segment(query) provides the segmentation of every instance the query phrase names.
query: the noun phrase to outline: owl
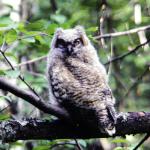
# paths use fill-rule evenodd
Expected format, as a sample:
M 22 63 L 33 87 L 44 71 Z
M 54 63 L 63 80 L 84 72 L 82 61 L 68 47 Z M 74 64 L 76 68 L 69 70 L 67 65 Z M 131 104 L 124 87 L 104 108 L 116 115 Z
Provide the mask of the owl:
M 52 40 L 51 44 L 51 48 L 48 56 L 47 67 L 48 82 L 49 86 L 50 103 L 55 104 L 59 104 L 59 106 L 65 108 L 69 113 L 74 121 L 78 125 L 83 124 L 89 126 L 89 130 L 92 127 L 97 126 L 100 131 L 109 135 L 115 134 L 116 111 L 114 107 L 115 101 L 110 88 L 107 81 L 107 76 L 106 71 L 99 59 L 97 52 L 91 43 L 86 34 L 83 27 L 78 26 L 72 29 L 66 29 L 58 28 L 55 33 Z

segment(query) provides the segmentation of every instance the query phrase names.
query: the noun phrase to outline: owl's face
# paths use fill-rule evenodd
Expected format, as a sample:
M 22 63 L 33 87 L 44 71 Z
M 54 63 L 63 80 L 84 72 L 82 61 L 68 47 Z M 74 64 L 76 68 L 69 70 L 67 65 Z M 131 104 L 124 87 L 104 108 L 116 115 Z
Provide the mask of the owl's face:
M 76 27 L 72 29 L 63 30 L 62 28 L 58 28 L 56 32 L 55 33 L 52 43 L 51 47 L 52 49 L 60 52 L 67 55 L 73 55 L 77 53 L 82 50 L 86 45 L 87 47 L 87 43 L 88 41 L 84 35 L 85 35 L 85 33 L 82 27 Z

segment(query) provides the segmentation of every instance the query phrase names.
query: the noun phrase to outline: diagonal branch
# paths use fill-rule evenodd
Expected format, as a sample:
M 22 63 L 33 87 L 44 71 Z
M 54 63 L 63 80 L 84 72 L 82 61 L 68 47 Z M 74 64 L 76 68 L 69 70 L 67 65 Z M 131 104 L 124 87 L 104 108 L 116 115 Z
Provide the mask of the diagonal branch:
M 147 41 L 137 46 L 132 50 L 126 53 L 119 56 L 113 58 L 104 64 L 105 65 L 107 65 L 113 62 L 118 61 L 123 59 L 129 55 L 134 53 L 138 50 L 140 50 L 138 49 L 145 45 L 149 43 L 150 41 L 150 39 L 147 40 Z
M 127 97 L 132 90 L 133 89 L 138 85 L 139 81 L 141 81 L 144 76 L 149 72 L 149 68 L 150 66 L 148 65 L 147 65 L 145 70 L 136 78 L 133 84 L 129 87 L 127 91 L 124 95 L 123 97 Z
M 33 93 L 32 92 L 23 90 L 14 85 L 13 85 L 4 79 L 5 78 L 0 77 L 0 89 L 7 91 L 15 95 L 16 96 L 21 98 L 33 105 L 39 109 L 46 113 L 48 113 L 62 119 L 69 119 L 69 115 L 65 109 L 61 108 L 58 106 L 53 105 L 49 104 L 48 103 L 48 102 L 42 100 L 37 96 Z
M 135 146 L 137 147 L 133 148 L 133 150 L 137 150 L 146 140 L 150 137 L 150 134 L 148 134 Z
M 25 84 L 36 96 L 40 97 L 32 87 L 25 81 L 24 76 L 23 78 L 20 74 L 18 77 L 24 84 L 25 82 Z M 0 50 L 0 52 L 4 58 L 5 60 L 9 65 L 11 69 L 15 71 L 15 69 L 11 63 L 6 56 L 4 51 Z

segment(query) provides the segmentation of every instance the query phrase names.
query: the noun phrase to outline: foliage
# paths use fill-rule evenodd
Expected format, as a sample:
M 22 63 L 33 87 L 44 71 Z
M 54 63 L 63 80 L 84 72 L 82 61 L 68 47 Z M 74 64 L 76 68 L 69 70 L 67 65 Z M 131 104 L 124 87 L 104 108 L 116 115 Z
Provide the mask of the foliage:
M 10 79 L 10 81 L 14 82 L 24 89 L 27 88 L 24 83 L 17 79 L 19 75 L 23 76 L 28 83 L 44 98 L 48 100 L 47 87 L 47 83 L 45 75 L 46 59 L 40 59 L 41 57 L 46 56 L 49 50 L 52 37 L 57 27 L 70 28 L 80 24 L 84 26 L 88 35 L 92 40 L 95 46 L 97 47 L 99 56 L 103 63 L 107 62 L 109 57 L 115 57 L 128 52 L 140 44 L 140 37 L 137 33 L 124 36 L 120 36 L 108 39 L 105 39 L 106 48 L 102 48 L 101 44 L 92 37 L 99 34 L 99 18 L 103 15 L 102 6 L 103 5 L 102 1 L 90 0 L 66 0 L 62 1 L 60 0 L 56 1 L 54 0 L 55 4 L 51 1 L 35 0 L 37 1 L 27 0 L 27 5 L 28 10 L 25 10 L 26 14 L 25 19 L 20 19 L 18 22 L 11 18 L 15 8 L 10 5 L 2 4 L 2 10 L 8 10 L 0 15 L 0 41 L 1 49 L 5 50 L 6 48 L 5 54 L 14 66 L 20 65 L 22 67 L 15 67 L 15 70 L 11 70 L 9 65 L 5 62 L 4 57 L 0 54 L 0 76 L 4 76 Z M 150 96 L 149 94 L 150 90 L 149 85 L 150 81 L 149 70 L 142 76 L 141 76 L 149 64 L 150 58 L 150 49 L 148 44 L 146 49 L 144 46 L 134 53 L 128 56 L 124 59 L 114 63 L 111 66 L 113 67 L 106 66 L 110 71 L 109 78 L 110 85 L 116 98 L 117 104 L 116 108 L 120 111 L 149 111 L 150 104 L 149 101 Z M 123 31 L 141 26 L 148 25 L 150 21 L 150 2 L 143 0 L 133 0 L 129 1 L 119 0 L 118 1 L 110 0 L 106 5 L 104 24 L 104 33 Z M 30 115 L 35 116 L 37 115 L 35 109 L 26 103 L 21 102 L 23 105 L 18 104 L 17 110 L 22 113 L 15 114 L 7 108 L 0 114 L 0 120 L 8 119 L 12 115 L 29 117 Z M 131 149 L 140 140 L 139 136 L 134 137 L 130 136 L 125 139 L 106 140 L 111 145 L 115 145 L 115 150 Z M 45 141 L 47 142 L 37 141 L 31 142 L 32 144 L 33 150 L 47 150 L 53 145 L 62 142 L 60 139 L 56 141 Z M 6 93 L 0 93 L 0 105 L 1 109 L 5 108 L 7 103 L 11 110 L 11 105 L 17 98 Z M 138 24 L 135 23 L 134 13 L 135 5 L 140 4 L 142 15 L 142 21 Z M 23 149 L 29 147 L 23 143 L 19 144 L 17 142 L 8 145 L 10 146 L 0 146 L 4 149 L 14 149 L 18 146 Z M 91 141 L 80 140 L 79 143 L 85 150 L 91 143 Z M 64 149 L 74 149 L 74 146 L 64 145 Z M 21 63 L 36 59 L 36 61 L 25 65 Z M 37 113 L 41 117 L 47 117 L 51 119 L 51 117 L 41 113 Z M 150 34 L 147 30 L 145 33 L 145 38 L 148 39 Z M 147 143 L 143 149 L 148 149 L 150 148 Z M 8 98 L 11 103 L 8 103 Z M 5 94 L 7 96 L 1 96 Z M 17 15 L 22 15 L 18 13 Z M 22 8 L 21 10 L 23 14 Z M 101 142 L 102 146 L 103 142 Z

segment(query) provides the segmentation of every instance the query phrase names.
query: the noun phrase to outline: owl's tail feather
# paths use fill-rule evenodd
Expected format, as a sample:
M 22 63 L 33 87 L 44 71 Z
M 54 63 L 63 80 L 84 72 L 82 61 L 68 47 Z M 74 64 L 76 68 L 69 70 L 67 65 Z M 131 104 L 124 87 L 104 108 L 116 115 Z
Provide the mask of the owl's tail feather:
M 105 109 L 100 109 L 102 110 L 97 111 L 97 114 L 99 122 L 99 127 L 102 132 L 106 133 L 111 136 L 115 134 L 116 133 L 116 129 L 115 126 L 117 118 L 117 114 L 114 108 L 114 106 L 108 105 L 107 105 Z
M 113 121 L 114 123 L 115 125 L 116 123 L 117 113 L 116 112 L 114 108 L 115 107 L 109 106 L 106 107 L 107 110 L 109 119 Z
M 111 124 L 109 128 L 109 126 L 105 128 L 106 133 L 111 136 L 112 136 L 116 133 L 116 129 L 115 126 L 111 126 Z
M 115 107 L 109 106 L 106 107 L 108 114 L 109 122 L 110 122 L 105 129 L 106 132 L 111 136 L 115 134 L 116 132 L 115 123 L 116 125 L 116 120 L 117 116 L 116 118 L 116 112 L 114 108 Z
M 113 136 L 116 132 L 116 130 L 114 122 L 113 122 L 107 117 L 105 118 L 103 118 L 103 121 L 102 119 L 99 126 L 101 131 L 102 132 L 106 133 L 110 136 Z

